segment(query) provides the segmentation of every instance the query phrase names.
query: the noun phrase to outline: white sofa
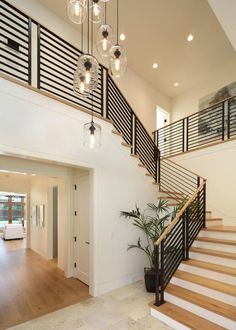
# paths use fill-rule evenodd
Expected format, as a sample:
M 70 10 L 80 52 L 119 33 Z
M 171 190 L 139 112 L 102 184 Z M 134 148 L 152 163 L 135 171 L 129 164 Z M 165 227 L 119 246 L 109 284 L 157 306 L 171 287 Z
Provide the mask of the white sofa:
M 7 240 L 14 239 L 23 239 L 23 226 L 20 224 L 6 224 L 3 230 L 3 239 Z

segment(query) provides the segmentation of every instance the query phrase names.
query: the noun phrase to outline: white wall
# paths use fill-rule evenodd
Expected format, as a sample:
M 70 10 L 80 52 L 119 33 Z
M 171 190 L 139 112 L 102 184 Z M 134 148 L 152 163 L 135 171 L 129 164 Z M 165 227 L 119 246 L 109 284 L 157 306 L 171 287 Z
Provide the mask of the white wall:
M 171 107 L 170 99 L 153 88 L 148 82 L 144 80 L 131 70 L 129 69 L 124 78 L 116 79 L 119 87 L 129 103 L 144 125 L 150 134 L 155 128 L 156 105 L 158 105 L 169 112 Z M 8 0 L 8 2 L 19 8 L 61 37 L 77 47 L 81 48 L 80 41 L 80 33 L 75 28 L 49 10 L 37 1 L 33 0 Z M 108 67 L 108 63 L 96 53 L 96 47 L 94 47 L 95 54 L 101 63 Z M 65 2 L 65 11 L 66 9 L 66 0 Z
M 236 80 L 236 56 L 234 61 L 225 63 L 223 67 L 219 67 L 218 71 L 212 72 L 211 77 L 206 77 L 204 81 L 199 83 L 194 89 L 190 90 L 183 94 L 173 99 L 172 103 L 171 118 L 171 123 L 177 120 L 185 117 L 193 113 L 198 111 L 198 105 L 199 99 L 211 93 L 216 91 L 221 88 Z
M 136 240 L 137 234 L 127 222 L 119 217 L 120 210 L 129 210 L 133 208 L 136 202 L 144 209 L 147 202 L 155 202 L 157 194 L 157 187 L 152 185 L 152 179 L 145 176 L 145 170 L 137 166 L 138 160 L 130 157 L 130 149 L 121 146 L 121 138 L 111 133 L 112 125 L 101 120 L 95 119 L 102 127 L 102 148 L 95 150 L 88 150 L 83 145 L 83 124 L 90 120 L 89 116 L 60 103 L 3 79 L 0 79 L 0 96 L 1 100 L 0 119 L 0 130 L 1 134 L 0 145 L 0 154 L 12 154 L 54 161 L 69 165 L 91 168 L 92 189 L 91 214 L 92 223 L 90 231 L 91 242 L 90 249 L 90 267 L 92 274 L 90 288 L 92 294 L 100 294 L 142 278 L 143 274 L 143 268 L 148 262 L 143 256 L 135 251 L 127 252 L 127 244 Z M 67 265 L 66 274 L 71 275 L 73 270 L 71 265 L 73 244 L 72 214 L 67 214 L 66 234 L 68 244 L 66 249 Z M 65 197 L 71 200 L 71 191 L 68 184 Z M 70 181 L 71 187 L 74 181 Z
M 236 226 L 236 205 L 235 201 L 236 191 L 236 177 L 235 173 L 236 163 L 236 141 L 231 141 L 222 144 L 197 151 L 190 152 L 173 158 L 173 160 L 191 170 L 206 178 L 207 180 L 206 190 L 207 202 L 207 210 L 213 211 L 213 217 L 222 217 L 224 225 Z
M 30 199 L 31 211 L 33 205 L 45 205 L 45 226 L 43 227 L 31 225 L 30 236 L 30 248 L 42 256 L 47 259 L 51 259 L 52 231 L 52 219 L 50 209 L 52 206 L 49 202 L 49 195 L 48 197 L 49 188 L 58 187 L 58 254 L 58 267 L 65 271 L 65 253 L 66 239 L 65 234 L 66 220 L 66 210 L 65 187 L 65 183 L 63 179 L 56 178 L 40 177 L 39 176 L 31 179 L 30 190 Z

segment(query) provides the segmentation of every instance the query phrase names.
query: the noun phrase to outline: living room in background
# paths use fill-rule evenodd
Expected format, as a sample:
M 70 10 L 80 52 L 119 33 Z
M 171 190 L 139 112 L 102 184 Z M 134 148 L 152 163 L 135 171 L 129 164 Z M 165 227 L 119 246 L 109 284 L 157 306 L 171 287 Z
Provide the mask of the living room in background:
M 27 195 L 23 193 L 22 194 L 18 193 L 10 192 L 0 192 L 0 226 L 1 230 L 6 224 L 22 224 L 22 226 L 26 229 L 27 224 L 26 219 L 27 210 L 26 206 L 27 200 Z

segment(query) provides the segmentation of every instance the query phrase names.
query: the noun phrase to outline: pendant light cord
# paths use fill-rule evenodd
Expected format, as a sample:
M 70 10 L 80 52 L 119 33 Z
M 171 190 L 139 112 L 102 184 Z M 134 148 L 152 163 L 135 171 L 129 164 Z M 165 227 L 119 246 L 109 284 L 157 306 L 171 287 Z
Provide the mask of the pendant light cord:
M 119 0 L 117 0 L 117 45 L 118 43 L 118 32 L 119 18 Z
M 90 5 L 90 1 L 88 0 L 87 4 L 88 12 L 88 22 L 87 31 L 88 29 L 87 34 L 88 32 L 87 41 L 87 53 L 89 54 L 90 49 L 89 45 L 89 41 L 90 27 L 90 11 L 89 9 Z
M 106 2 L 104 3 L 105 9 L 105 26 L 107 23 L 107 6 Z

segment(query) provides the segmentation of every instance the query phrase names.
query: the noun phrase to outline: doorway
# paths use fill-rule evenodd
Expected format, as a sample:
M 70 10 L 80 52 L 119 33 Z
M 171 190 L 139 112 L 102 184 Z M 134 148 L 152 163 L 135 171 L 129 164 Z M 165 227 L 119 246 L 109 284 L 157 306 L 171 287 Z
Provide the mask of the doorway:
M 90 273 L 90 237 L 89 233 L 90 229 L 90 176 L 88 171 L 75 177 L 75 193 L 74 197 L 75 203 L 75 219 L 74 223 L 75 237 L 74 235 L 75 242 L 74 246 L 75 268 L 75 277 L 84 283 L 89 285 Z
M 157 130 L 169 124 L 169 113 L 163 109 L 161 107 L 157 106 L 156 111 L 156 128 Z

